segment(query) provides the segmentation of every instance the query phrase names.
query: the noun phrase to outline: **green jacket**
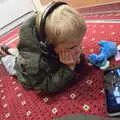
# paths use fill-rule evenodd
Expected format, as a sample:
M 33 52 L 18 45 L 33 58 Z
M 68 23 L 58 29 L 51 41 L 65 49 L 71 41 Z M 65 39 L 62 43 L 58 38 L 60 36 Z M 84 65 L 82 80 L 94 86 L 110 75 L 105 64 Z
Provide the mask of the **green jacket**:
M 15 70 L 16 68 L 18 80 L 21 82 L 26 89 L 30 89 L 39 90 L 45 91 L 49 93 L 55 93 L 65 89 L 65 87 L 72 82 L 73 75 L 73 71 L 72 71 L 65 65 L 59 62 L 60 61 L 56 58 L 56 54 L 50 49 L 48 47 L 45 43 L 43 46 L 43 43 L 39 41 L 39 36 L 37 32 L 36 33 L 35 20 L 35 16 L 25 22 L 21 28 L 20 33 L 20 41 L 17 47 L 19 51 L 19 55 L 20 54 L 16 61 Z

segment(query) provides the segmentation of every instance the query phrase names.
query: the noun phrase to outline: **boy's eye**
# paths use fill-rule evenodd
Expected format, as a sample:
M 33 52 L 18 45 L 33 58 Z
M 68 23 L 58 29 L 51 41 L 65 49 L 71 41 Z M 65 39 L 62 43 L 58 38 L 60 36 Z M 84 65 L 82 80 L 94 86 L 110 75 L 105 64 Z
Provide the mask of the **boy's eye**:
M 69 48 L 71 50 L 77 47 L 77 45 L 73 46 Z
M 70 49 L 71 50 L 75 48 L 73 47 L 72 47 L 68 49 Z

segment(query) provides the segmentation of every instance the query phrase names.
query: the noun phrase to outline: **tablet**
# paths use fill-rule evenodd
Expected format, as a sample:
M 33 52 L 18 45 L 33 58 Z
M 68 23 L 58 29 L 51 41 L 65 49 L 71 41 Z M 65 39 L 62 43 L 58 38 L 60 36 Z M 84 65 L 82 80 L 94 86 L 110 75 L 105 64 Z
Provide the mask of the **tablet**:
M 106 72 L 105 72 L 104 76 L 105 84 L 105 89 L 106 101 L 108 116 L 120 116 L 120 69 L 113 69 L 115 70 L 110 70 Z

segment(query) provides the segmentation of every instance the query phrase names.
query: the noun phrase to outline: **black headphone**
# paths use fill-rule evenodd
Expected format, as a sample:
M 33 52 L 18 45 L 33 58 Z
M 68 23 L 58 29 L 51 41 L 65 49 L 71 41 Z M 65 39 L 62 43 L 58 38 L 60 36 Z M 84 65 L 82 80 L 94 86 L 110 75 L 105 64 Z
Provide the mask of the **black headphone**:
M 68 3 L 62 2 L 57 2 L 53 1 L 52 4 L 51 2 L 49 6 L 48 4 L 48 6 L 44 11 L 41 17 L 40 26 L 39 40 L 45 42 L 46 42 L 45 39 L 46 35 L 45 34 L 45 24 L 47 16 L 51 14 L 55 9 L 62 5 L 66 5 Z

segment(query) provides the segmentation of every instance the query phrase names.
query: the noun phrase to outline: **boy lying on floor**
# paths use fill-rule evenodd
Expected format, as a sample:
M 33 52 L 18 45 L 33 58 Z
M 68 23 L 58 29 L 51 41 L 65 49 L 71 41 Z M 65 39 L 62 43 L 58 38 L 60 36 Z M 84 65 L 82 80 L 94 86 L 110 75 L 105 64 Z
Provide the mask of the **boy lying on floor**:
M 76 11 L 67 4 L 63 2 L 52 2 L 47 6 L 43 12 L 39 11 L 31 18 L 27 21 L 25 22 L 20 31 L 20 40 L 17 46 L 17 55 L 11 55 L 14 56 L 13 61 L 14 65 L 15 73 L 18 79 L 26 89 L 30 89 L 39 90 L 45 91 L 49 93 L 54 93 L 58 92 L 62 90 L 69 84 L 72 82 L 73 74 L 76 68 L 76 65 L 83 61 L 80 59 L 84 57 L 81 51 L 81 43 L 86 31 L 86 26 L 83 19 L 78 14 Z M 9 51 L 9 49 L 6 50 Z

